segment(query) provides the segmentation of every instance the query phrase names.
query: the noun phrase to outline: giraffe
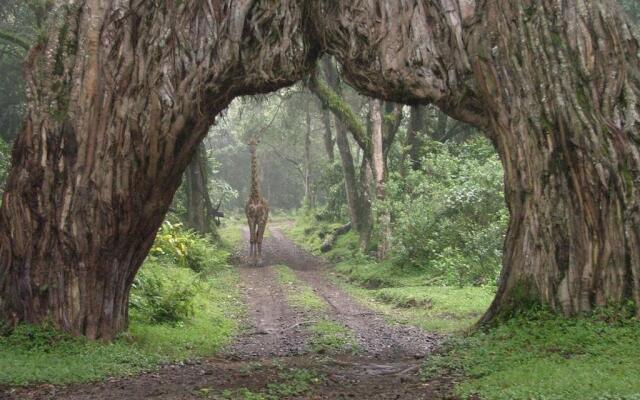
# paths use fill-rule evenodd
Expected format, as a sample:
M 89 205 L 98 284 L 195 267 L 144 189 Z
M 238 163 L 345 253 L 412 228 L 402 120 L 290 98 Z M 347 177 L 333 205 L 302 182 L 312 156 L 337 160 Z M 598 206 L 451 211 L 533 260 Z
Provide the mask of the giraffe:
M 249 199 L 245 207 L 245 211 L 249 227 L 250 237 L 250 257 L 253 263 L 258 265 L 262 265 L 262 256 L 261 252 L 264 233 L 268 219 L 269 210 L 267 201 L 260 195 L 258 180 L 257 157 L 256 153 L 257 141 L 253 137 L 249 142 L 251 157 L 251 189 Z

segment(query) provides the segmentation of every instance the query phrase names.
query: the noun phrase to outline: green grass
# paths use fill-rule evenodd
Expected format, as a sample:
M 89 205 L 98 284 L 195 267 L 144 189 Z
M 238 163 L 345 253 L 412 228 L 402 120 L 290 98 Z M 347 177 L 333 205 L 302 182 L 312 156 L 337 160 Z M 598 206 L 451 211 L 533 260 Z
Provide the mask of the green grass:
M 307 213 L 302 213 L 296 217 L 296 223 L 289 227 L 284 226 L 283 230 L 290 239 L 308 251 L 316 255 L 320 254 L 320 248 L 324 241 L 323 236 L 331 232 L 342 224 L 338 223 L 317 222 L 312 212 Z M 351 232 L 346 235 L 341 236 L 338 240 L 343 239 L 347 235 L 355 237 Z M 341 248 L 345 248 L 345 246 L 335 246 Z M 357 237 L 356 242 L 357 245 Z
M 352 331 L 340 323 L 326 319 L 323 319 L 311 325 L 309 330 L 312 334 L 310 345 L 313 351 L 320 353 L 341 353 L 345 352 L 356 353 L 359 351 L 359 346 L 355 337 Z
M 384 314 L 392 321 L 416 326 L 430 332 L 447 333 L 463 332 L 472 327 L 487 308 L 493 297 L 492 289 L 473 287 L 462 288 L 454 287 L 426 286 L 376 289 L 367 289 L 342 281 L 336 280 L 345 290 L 371 308 Z
M 482 399 L 510 400 L 525 399 L 640 399 L 640 345 L 640 322 L 610 323 L 593 319 L 566 319 L 556 316 L 543 314 L 533 319 L 517 318 L 486 332 L 477 332 L 466 338 L 458 338 L 449 343 L 448 352 L 430 359 L 422 370 L 426 377 L 437 375 L 445 369 L 450 369 L 463 375 L 465 379 L 455 388 L 462 399 L 472 394 L 479 394 Z
M 313 351 L 320 353 L 357 352 L 358 348 L 357 342 L 352 331 L 345 326 L 338 322 L 330 320 L 326 312 L 328 304 L 307 285 L 298 279 L 293 271 L 288 267 L 284 265 L 279 265 L 274 267 L 276 278 L 281 285 L 285 286 L 288 301 L 293 307 L 306 312 L 310 314 L 310 318 L 313 318 L 308 327 L 308 330 L 311 334 L 310 346 Z
M 220 242 L 223 244 L 226 249 L 231 250 L 235 249 L 241 244 L 242 240 L 242 233 L 241 228 L 243 221 L 237 217 L 231 216 L 226 218 L 224 222 L 217 230 L 217 232 L 220 238 Z
M 128 342 L 125 338 L 120 338 L 109 344 L 88 341 L 81 338 L 74 338 L 46 328 L 23 325 L 16 328 L 10 336 L 0 338 L 0 384 L 21 385 L 37 382 L 64 383 L 92 381 L 108 376 L 133 374 L 150 368 L 166 359 L 160 354 L 155 354 Z
M 151 324 L 134 320 L 129 331 L 131 335 L 135 340 L 135 345 L 152 354 L 160 354 L 167 359 L 172 361 L 213 354 L 229 341 L 237 330 L 239 317 L 242 311 L 237 289 L 239 282 L 238 277 L 232 269 L 228 269 L 216 275 L 206 278 L 194 299 L 196 309 L 193 318 L 186 322 L 173 326 L 169 324 Z
M 276 273 L 276 277 L 279 283 L 284 286 L 287 294 L 287 298 L 290 304 L 295 308 L 311 312 L 325 310 L 327 306 L 326 302 L 312 290 L 309 286 L 304 284 L 296 277 L 294 272 L 288 267 L 284 265 L 280 265 L 273 267 Z
M 213 394 L 217 398 L 232 400 L 279 400 L 285 398 L 299 397 L 309 392 L 315 384 L 320 383 L 320 377 L 314 372 L 310 370 L 301 368 L 292 368 L 286 369 L 282 368 L 278 375 L 277 382 L 268 383 L 265 388 L 257 391 L 253 391 L 246 388 L 224 390 L 219 394 L 208 389 L 203 389 L 200 394 L 205 398 L 209 397 Z

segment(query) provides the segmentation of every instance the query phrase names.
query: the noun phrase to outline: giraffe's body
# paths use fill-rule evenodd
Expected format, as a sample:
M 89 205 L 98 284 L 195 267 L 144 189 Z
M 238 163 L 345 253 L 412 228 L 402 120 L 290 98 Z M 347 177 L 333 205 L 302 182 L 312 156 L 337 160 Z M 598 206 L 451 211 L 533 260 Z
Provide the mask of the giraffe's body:
M 253 138 L 249 143 L 251 155 L 251 190 L 248 202 L 245 207 L 245 211 L 249 227 L 250 237 L 250 257 L 253 262 L 258 264 L 262 264 L 262 243 L 265 230 L 268 219 L 269 210 L 267 201 L 260 195 L 258 180 L 256 147 L 258 143 Z

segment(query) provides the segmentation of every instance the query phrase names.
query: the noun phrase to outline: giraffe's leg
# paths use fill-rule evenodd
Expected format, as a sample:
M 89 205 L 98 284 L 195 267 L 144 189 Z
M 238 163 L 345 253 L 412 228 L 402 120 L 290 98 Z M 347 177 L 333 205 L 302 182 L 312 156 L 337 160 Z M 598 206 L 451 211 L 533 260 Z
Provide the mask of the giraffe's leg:
M 255 255 L 255 239 L 256 225 L 254 221 L 250 218 L 248 218 L 249 232 L 250 250 L 249 257 L 252 263 Z
M 253 254 L 253 265 L 257 265 L 258 263 L 258 238 L 259 226 L 257 222 L 256 222 L 254 230 Z
M 258 261 L 259 265 L 262 265 L 262 245 L 264 234 L 266 227 L 266 222 L 265 222 L 258 224 L 258 229 L 256 241 L 257 243 L 257 249 Z

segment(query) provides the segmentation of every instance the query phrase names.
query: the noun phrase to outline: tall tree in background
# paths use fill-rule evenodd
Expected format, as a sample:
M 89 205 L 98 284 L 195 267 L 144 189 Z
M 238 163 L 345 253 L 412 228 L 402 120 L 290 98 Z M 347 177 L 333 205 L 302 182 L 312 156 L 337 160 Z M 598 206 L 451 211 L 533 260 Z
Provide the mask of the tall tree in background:
M 186 218 L 187 226 L 199 233 L 204 234 L 211 233 L 213 225 L 211 220 L 214 209 L 213 208 L 209 192 L 209 168 L 205 146 L 201 143 L 198 147 L 194 155 L 185 172 L 184 180 L 186 197 Z
M 87 0 L 66 2 L 58 11 L 46 39 L 31 52 L 27 64 L 28 109 L 25 128 L 16 140 L 13 163 L 0 212 L 0 317 L 8 323 L 49 321 L 70 332 L 108 339 L 126 327 L 129 287 L 152 242 L 186 167 L 214 118 L 237 95 L 268 92 L 293 83 L 309 73 L 322 51 L 335 56 L 350 84 L 366 94 L 406 103 L 434 103 L 449 115 L 486 130 L 498 150 L 505 169 L 506 197 L 511 216 L 505 247 L 504 266 L 497 295 L 484 321 L 541 303 L 570 315 L 588 311 L 597 306 L 634 300 L 640 314 L 640 157 L 638 45 L 615 0 L 588 0 L 561 4 L 551 0 L 508 2 L 500 0 L 453 2 L 441 0 L 392 2 L 373 0 L 300 2 L 292 0 L 207 3 L 168 0 L 162 3 Z
M 0 5 L 0 68 L 3 72 L 0 78 L 0 123 L 0 138 L 7 142 L 12 141 L 16 136 L 22 124 L 26 103 L 23 73 L 23 63 L 29 49 L 41 32 L 47 14 L 51 6 L 51 2 L 42 0 L 5 0 Z
M 318 74 L 319 70 L 309 80 L 308 87 L 318 98 L 323 103 L 323 109 L 330 111 L 334 116 L 336 131 L 336 140 L 345 181 L 345 189 L 350 218 L 353 226 L 359 235 L 361 248 L 367 249 L 373 226 L 373 219 L 370 199 L 367 195 L 363 176 L 358 177 L 357 171 L 349 141 L 349 133 L 363 141 L 366 135 L 365 128 L 342 95 L 342 88 L 340 83 L 337 69 L 331 58 L 325 57 L 322 61 L 321 66 L 326 82 Z M 325 129 L 330 129 L 330 119 L 324 118 Z

